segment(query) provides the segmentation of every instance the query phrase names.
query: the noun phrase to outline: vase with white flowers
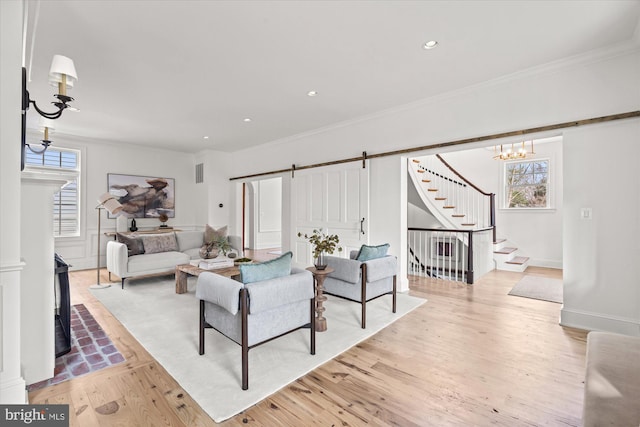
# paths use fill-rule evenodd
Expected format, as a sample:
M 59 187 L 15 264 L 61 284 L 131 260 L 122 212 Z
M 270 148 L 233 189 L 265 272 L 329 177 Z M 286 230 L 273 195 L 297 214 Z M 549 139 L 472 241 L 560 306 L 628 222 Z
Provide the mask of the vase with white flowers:
M 324 270 L 327 266 L 324 256 L 325 254 L 333 254 L 336 249 L 341 253 L 342 248 L 336 245 L 339 243 L 339 237 L 336 235 L 330 235 L 322 231 L 322 229 L 318 230 L 314 229 L 312 234 L 310 236 L 306 234 L 298 233 L 298 237 L 304 237 L 313 247 L 314 266 L 319 270 Z

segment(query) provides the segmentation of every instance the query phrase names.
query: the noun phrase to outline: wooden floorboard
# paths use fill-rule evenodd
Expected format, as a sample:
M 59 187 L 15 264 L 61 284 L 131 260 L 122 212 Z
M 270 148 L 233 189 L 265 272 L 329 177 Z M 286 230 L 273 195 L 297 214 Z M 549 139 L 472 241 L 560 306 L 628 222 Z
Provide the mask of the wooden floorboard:
M 472 286 L 428 278 L 410 277 L 410 294 L 426 298 L 428 302 L 375 335 L 282 389 L 253 407 L 221 424 L 227 426 L 245 425 L 340 426 L 374 425 L 379 426 L 579 426 L 582 412 L 586 332 L 558 326 L 561 304 L 506 295 L 523 275 L 562 278 L 561 270 L 529 267 L 525 273 L 492 271 Z M 84 304 L 107 333 L 127 361 L 95 373 L 29 393 L 30 403 L 65 403 L 70 405 L 70 426 L 211 426 L 216 424 L 110 313 L 87 290 L 95 280 L 95 270 L 70 272 L 72 304 Z M 107 274 L 103 270 L 101 281 L 107 281 Z M 216 381 L 204 374 L 203 381 Z

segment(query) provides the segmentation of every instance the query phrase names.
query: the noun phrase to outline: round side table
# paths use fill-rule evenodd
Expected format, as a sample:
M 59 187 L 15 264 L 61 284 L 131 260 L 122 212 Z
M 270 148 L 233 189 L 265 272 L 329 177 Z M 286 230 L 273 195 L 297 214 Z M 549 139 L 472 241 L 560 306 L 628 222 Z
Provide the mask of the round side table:
M 316 304 L 315 309 L 316 313 L 315 324 L 316 332 L 322 332 L 327 330 L 327 324 L 326 319 L 322 316 L 325 309 L 322 304 L 328 299 L 323 293 L 323 283 L 326 276 L 334 271 L 334 268 L 327 267 L 323 270 L 319 270 L 314 267 L 305 268 L 312 273 L 314 277 L 316 297 Z

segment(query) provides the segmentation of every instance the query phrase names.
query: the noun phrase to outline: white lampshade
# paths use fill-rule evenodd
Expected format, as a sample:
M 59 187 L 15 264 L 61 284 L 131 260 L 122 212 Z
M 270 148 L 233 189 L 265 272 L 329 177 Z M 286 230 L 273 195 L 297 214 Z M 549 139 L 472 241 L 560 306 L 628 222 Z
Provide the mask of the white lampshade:
M 55 129 L 55 121 L 41 116 L 39 118 L 38 124 L 38 128 L 41 130 L 48 128 L 50 133 L 52 133 Z
M 115 214 L 120 212 L 123 208 L 122 206 L 115 198 L 111 193 L 107 192 L 98 198 L 98 202 L 111 214 Z
M 53 86 L 57 86 L 62 80 L 62 74 L 66 75 L 66 84 L 67 88 L 72 88 L 77 78 L 77 73 L 73 62 L 70 58 L 60 55 L 54 55 L 50 69 L 49 76 L 49 83 Z

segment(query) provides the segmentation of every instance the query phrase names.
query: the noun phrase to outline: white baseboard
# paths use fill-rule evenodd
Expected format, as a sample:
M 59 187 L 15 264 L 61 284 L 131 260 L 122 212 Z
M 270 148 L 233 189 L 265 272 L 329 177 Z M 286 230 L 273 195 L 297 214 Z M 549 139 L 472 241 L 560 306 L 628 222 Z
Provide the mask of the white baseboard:
M 549 268 L 558 269 L 563 269 L 563 262 L 561 261 L 552 260 L 544 259 L 537 259 L 531 258 L 529 261 L 529 266 Z
M 2 404 L 28 404 L 28 395 L 26 392 L 26 381 L 21 377 L 19 378 L 15 378 L 9 381 L 4 382 L 0 384 L 0 394 L 2 397 Z
M 562 308 L 560 315 L 560 325 L 575 328 L 592 331 L 603 331 L 616 333 L 633 336 L 640 336 L 640 320 L 603 315 L 603 314 L 572 310 Z

